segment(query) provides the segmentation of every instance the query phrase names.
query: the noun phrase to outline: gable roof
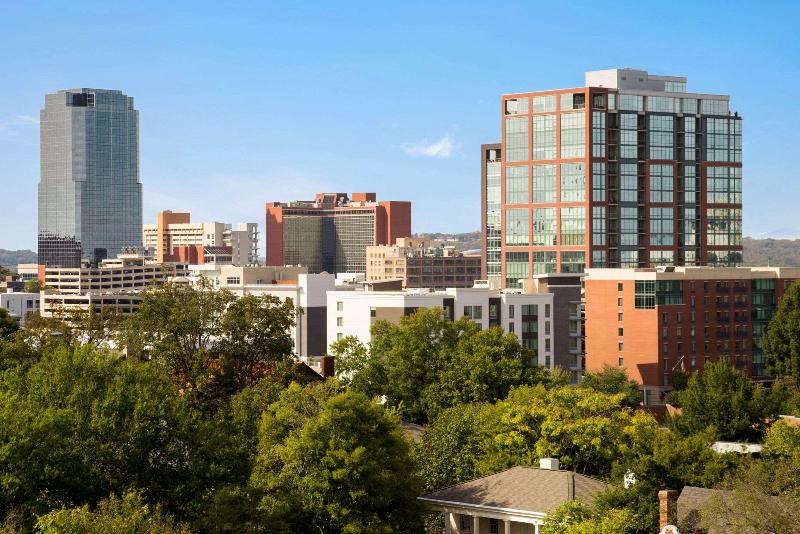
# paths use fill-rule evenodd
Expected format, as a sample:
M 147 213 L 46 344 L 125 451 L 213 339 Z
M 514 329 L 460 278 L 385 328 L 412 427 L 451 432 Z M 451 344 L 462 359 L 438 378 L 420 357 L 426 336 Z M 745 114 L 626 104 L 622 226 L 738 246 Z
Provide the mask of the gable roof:
M 608 486 L 600 481 L 571 471 L 542 469 L 521 466 L 423 495 L 420 499 L 431 504 L 447 504 L 520 511 L 545 514 L 563 503 L 576 499 L 590 506 L 594 504 L 594 498 L 596 494 L 605 490 Z

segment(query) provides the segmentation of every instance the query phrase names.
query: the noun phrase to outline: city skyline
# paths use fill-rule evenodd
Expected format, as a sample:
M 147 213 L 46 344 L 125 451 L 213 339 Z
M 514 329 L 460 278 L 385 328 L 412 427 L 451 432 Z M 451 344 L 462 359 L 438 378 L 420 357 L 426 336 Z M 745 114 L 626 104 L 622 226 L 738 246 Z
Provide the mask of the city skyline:
M 796 141 L 795 110 L 775 105 L 791 87 L 798 72 L 791 59 L 797 48 L 787 17 L 788 5 L 778 21 L 744 6 L 725 7 L 725 16 L 714 19 L 720 30 L 706 36 L 702 18 L 718 15 L 721 3 L 692 8 L 696 16 L 677 27 L 659 28 L 645 23 L 657 13 L 635 4 L 619 5 L 631 25 L 629 36 L 607 40 L 599 50 L 590 46 L 594 20 L 601 20 L 603 6 L 575 5 L 517 9 L 514 21 L 529 29 L 542 17 L 567 16 L 577 32 L 588 36 L 535 53 L 555 30 L 545 27 L 518 35 L 483 25 L 484 11 L 473 5 L 446 14 L 430 7 L 423 26 L 413 11 L 371 6 L 358 15 L 360 20 L 373 20 L 373 25 L 360 25 L 343 15 L 300 5 L 278 11 L 271 6 L 221 15 L 212 40 L 203 31 L 208 9 L 201 5 L 179 25 L 185 10 L 172 6 L 159 13 L 160 21 L 146 8 L 119 8 L 90 3 L 54 18 L 46 8 L 11 6 L 8 19 L 21 22 L 5 29 L 0 40 L 12 50 L 32 20 L 41 24 L 48 37 L 33 45 L 33 55 L 4 59 L 6 70 L 16 81 L 0 106 L 0 182 L 13 202 L 5 209 L 9 222 L 0 232 L 1 248 L 36 248 L 34 208 L 38 173 L 38 113 L 45 93 L 72 86 L 104 87 L 135 95 L 142 114 L 141 148 L 144 218 L 150 220 L 162 209 L 191 211 L 204 220 L 260 220 L 263 201 L 301 199 L 317 191 L 380 190 L 383 197 L 408 199 L 415 204 L 414 231 L 474 231 L 480 228 L 479 145 L 501 139 L 497 121 L 502 95 L 542 87 L 577 87 L 585 70 L 630 66 L 686 76 L 707 91 L 732 94 L 731 106 L 747 118 L 745 132 L 744 235 L 799 236 L 800 226 L 786 217 L 800 186 L 780 160 Z M 108 31 L 83 22 L 84 13 L 128 17 L 131 27 L 115 35 L 107 48 L 94 50 L 95 39 L 110 39 Z M 80 35 L 71 46 L 83 52 L 93 51 L 94 62 L 60 64 L 54 52 L 67 32 Z M 770 30 L 757 30 L 758 50 L 733 31 L 742 17 Z M 300 46 L 288 45 L 292 22 L 302 21 L 301 34 L 308 37 Z M 668 47 L 630 47 L 631 41 L 645 39 L 667 43 Z M 218 202 L 220 190 L 249 192 L 226 203 Z M 418 24 L 413 39 L 402 30 L 411 19 Z M 148 27 L 147 39 L 137 30 Z M 698 60 L 696 50 L 707 50 Z

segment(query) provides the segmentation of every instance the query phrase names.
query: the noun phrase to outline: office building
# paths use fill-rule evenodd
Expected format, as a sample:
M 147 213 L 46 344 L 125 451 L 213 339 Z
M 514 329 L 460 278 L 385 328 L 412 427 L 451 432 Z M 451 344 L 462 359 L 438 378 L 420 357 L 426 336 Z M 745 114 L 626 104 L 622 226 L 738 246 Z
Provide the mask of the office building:
M 652 75 L 643 70 L 625 69 L 586 72 L 585 87 L 503 95 L 502 100 L 502 141 L 499 155 L 492 146 L 482 146 L 484 217 L 487 275 L 496 277 L 496 241 L 489 241 L 496 229 L 497 161 L 500 155 L 501 280 L 504 287 L 516 287 L 521 279 L 548 272 L 577 273 L 588 267 L 642 267 L 666 265 L 688 265 L 737 266 L 742 262 L 742 119 L 729 109 L 729 96 L 688 92 L 685 77 Z
M 695 267 L 660 267 L 643 269 L 588 269 L 585 278 L 585 334 L 587 370 L 599 370 L 605 365 L 624 367 L 631 378 L 641 384 L 646 404 L 663 404 L 663 394 L 670 390 L 672 373 L 678 369 L 690 373 L 702 370 L 706 363 L 725 359 L 757 380 L 768 380 L 764 356 L 759 343 L 782 295 L 793 281 L 800 278 L 800 268 L 743 267 L 723 268 Z
M 450 287 L 473 287 L 475 281 L 481 279 L 481 257 L 476 255 L 466 255 L 456 251 L 451 247 L 433 246 L 430 240 L 419 238 L 398 238 L 394 245 L 379 245 L 367 247 L 366 252 L 367 260 L 366 281 L 375 281 L 401 279 L 403 288 L 427 288 L 442 289 Z
M 501 143 L 481 145 L 481 230 L 482 236 L 481 259 L 481 279 L 487 280 L 492 287 L 502 287 L 502 270 L 501 261 L 502 253 L 501 194 Z
M 221 253 L 220 247 L 229 247 L 230 263 L 239 266 L 251 266 L 258 265 L 259 240 L 257 223 L 240 223 L 234 227 L 230 224 L 218 222 L 192 223 L 190 213 L 166 211 L 158 212 L 156 224 L 144 224 L 142 239 L 146 250 L 153 254 L 157 262 L 180 261 L 190 263 L 204 263 L 205 247 L 212 247 L 217 250 L 208 253 L 215 254 Z
M 122 252 L 140 248 L 142 244 L 142 188 L 139 178 L 138 111 L 134 109 L 133 99 L 120 91 L 83 88 L 59 91 L 45 96 L 45 107 L 40 113 L 41 141 L 41 177 L 38 188 L 38 260 L 40 264 L 67 267 L 78 267 L 84 258 L 96 263 L 106 258 L 112 258 Z
M 395 289 L 381 290 L 379 282 L 371 287 L 368 282 L 363 290 L 346 290 L 338 289 L 327 292 L 327 328 L 328 346 L 344 336 L 354 336 L 366 344 L 371 341 L 371 326 L 375 321 L 382 320 L 398 323 L 403 316 L 408 315 L 420 308 L 441 308 L 449 320 L 456 320 L 463 316 L 470 318 L 482 328 L 500 327 L 506 332 L 516 334 L 523 346 L 532 352 L 533 364 L 553 368 L 555 363 L 553 356 L 553 343 L 555 324 L 552 316 L 553 294 L 547 292 L 526 294 L 519 290 L 494 290 L 487 287 L 463 288 L 450 288 L 439 291 L 424 289 Z
M 133 313 L 141 300 L 139 293 L 143 290 L 161 285 L 172 278 L 186 273 L 186 266 L 181 264 L 161 264 L 139 254 L 123 254 L 116 258 L 102 260 L 98 266 L 86 265 L 74 268 L 48 266 L 43 269 L 45 289 L 41 293 L 41 316 L 46 317 L 58 316 L 73 309 L 87 309 L 92 306 L 96 309 L 106 306 L 116 306 L 124 314 Z
M 350 199 L 346 193 L 318 193 L 313 201 L 298 201 L 287 203 L 271 202 L 266 205 L 266 226 L 265 232 L 267 265 L 302 265 L 308 267 L 310 273 L 328 272 L 333 274 L 345 272 L 366 273 L 366 250 L 368 246 L 391 244 L 399 237 L 411 237 L 411 203 L 404 201 L 377 201 L 375 193 L 354 193 Z
M 291 328 L 296 354 L 307 361 L 308 357 L 322 356 L 327 353 L 326 317 L 327 291 L 335 289 L 335 277 L 331 274 L 307 274 L 306 267 L 240 267 L 229 265 L 212 266 L 192 266 L 187 277 L 191 284 L 196 285 L 202 277 L 209 281 L 214 288 L 228 290 L 238 297 L 246 295 L 271 295 L 282 300 L 291 299 L 295 305 L 301 308 L 295 318 L 295 326 Z

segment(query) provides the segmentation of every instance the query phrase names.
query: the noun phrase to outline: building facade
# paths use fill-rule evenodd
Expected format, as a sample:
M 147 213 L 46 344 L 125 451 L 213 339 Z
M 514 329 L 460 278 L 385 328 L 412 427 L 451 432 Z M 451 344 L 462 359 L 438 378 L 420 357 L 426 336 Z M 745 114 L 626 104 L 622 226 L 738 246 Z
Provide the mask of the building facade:
M 473 287 L 475 281 L 481 279 L 481 257 L 462 254 L 449 247 L 436 247 L 428 240 L 420 238 L 398 238 L 394 245 L 380 245 L 367 247 L 366 282 L 396 279 L 402 280 L 402 288 L 425 288 L 442 289 L 450 287 Z
M 60 90 L 45 97 L 45 108 L 40 112 L 41 142 L 41 176 L 38 188 L 38 256 L 40 264 L 77 268 L 83 258 L 97 262 L 142 245 L 142 186 L 139 179 L 138 111 L 134 109 L 133 99 L 118 90 L 84 89 Z
M 192 223 L 190 213 L 163 211 L 158 213 L 156 224 L 143 224 L 142 237 L 144 248 L 154 255 L 157 262 L 180 261 L 175 259 L 179 253 L 176 249 L 183 249 L 185 254 L 186 247 L 194 247 L 198 252 L 202 252 L 204 247 L 230 247 L 231 263 L 238 266 L 258 266 L 259 239 L 257 223 L 240 223 L 234 227 L 230 224 L 218 222 Z
M 555 362 L 553 356 L 554 323 L 552 315 L 553 295 L 549 293 L 524 294 L 520 291 L 501 291 L 484 288 L 449 288 L 442 291 L 423 290 L 374 290 L 348 291 L 339 289 L 327 292 L 327 328 L 328 346 L 345 336 L 355 336 L 367 345 L 371 340 L 371 326 L 375 321 L 382 320 L 398 323 L 403 316 L 411 314 L 418 308 L 441 308 L 449 320 L 456 320 L 463 316 L 467 316 L 482 328 L 500 327 L 506 332 L 516 334 L 523 346 L 532 352 L 533 364 L 553 369 Z
M 299 201 L 287 203 L 270 202 L 266 206 L 266 256 L 268 265 L 306 265 L 311 273 L 366 272 L 366 247 L 394 243 L 397 238 L 411 236 L 411 203 L 404 201 L 377 201 L 375 193 L 354 193 L 351 200 L 346 193 L 319 193 L 313 201 Z
M 500 177 L 501 277 L 504 287 L 516 287 L 520 280 L 536 274 L 581 272 L 587 267 L 643 267 L 663 265 L 703 265 L 736 266 L 742 262 L 742 119 L 729 109 L 729 96 L 687 92 L 685 77 L 657 76 L 636 69 L 614 69 L 586 73 L 585 87 L 503 95 L 501 112 L 502 130 Z M 485 179 L 484 210 L 488 276 L 496 276 L 496 270 L 488 273 L 497 244 L 489 245 L 491 214 L 498 212 L 492 201 L 496 192 L 497 166 L 486 153 L 491 145 L 482 147 Z
M 23 327 L 25 326 L 25 320 L 27 313 L 39 311 L 40 293 L 12 292 L 7 293 L 0 293 L 0 308 L 5 308 L 14 319 Z
M 492 287 L 502 287 L 502 235 L 501 212 L 501 178 L 502 172 L 501 143 L 481 145 L 481 228 L 482 236 L 481 259 L 481 279 L 488 280 Z
M 190 279 L 192 284 L 197 284 L 201 276 L 210 282 L 214 288 L 228 290 L 238 297 L 249 295 L 271 295 L 282 300 L 291 299 L 294 304 L 301 307 L 295 317 L 295 325 L 291 329 L 296 354 L 304 359 L 323 355 L 327 353 L 326 317 L 327 291 L 335 289 L 335 276 L 330 274 L 307 274 L 305 267 L 240 267 L 229 265 L 223 265 L 212 268 L 190 267 Z
M 782 295 L 792 282 L 800 278 L 800 268 L 741 267 L 735 268 L 683 267 L 663 267 L 644 269 L 588 269 L 585 279 L 585 314 L 586 368 L 595 371 L 606 365 L 625 367 L 630 378 L 643 385 L 646 405 L 663 403 L 663 394 L 672 388 L 670 381 L 673 371 L 680 370 L 690 373 L 702 370 L 706 363 L 725 359 L 757 380 L 768 380 L 764 356 L 759 343 Z

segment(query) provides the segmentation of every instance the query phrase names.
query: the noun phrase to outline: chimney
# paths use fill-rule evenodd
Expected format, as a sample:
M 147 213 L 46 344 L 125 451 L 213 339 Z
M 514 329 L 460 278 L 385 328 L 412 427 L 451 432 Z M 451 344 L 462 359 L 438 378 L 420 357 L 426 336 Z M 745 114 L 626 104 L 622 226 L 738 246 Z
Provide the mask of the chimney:
M 677 525 L 677 506 L 678 492 L 675 490 L 662 490 L 658 492 L 659 504 L 659 529 L 663 529 L 667 525 Z
M 320 359 L 320 369 L 322 377 L 325 378 L 334 377 L 335 373 L 334 368 L 334 356 L 328 355 L 323 355 Z
M 539 469 L 552 470 L 556 471 L 559 470 L 559 460 L 556 458 L 539 458 Z

